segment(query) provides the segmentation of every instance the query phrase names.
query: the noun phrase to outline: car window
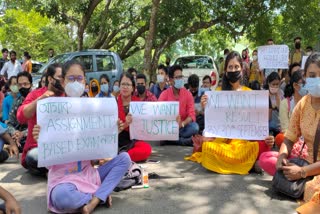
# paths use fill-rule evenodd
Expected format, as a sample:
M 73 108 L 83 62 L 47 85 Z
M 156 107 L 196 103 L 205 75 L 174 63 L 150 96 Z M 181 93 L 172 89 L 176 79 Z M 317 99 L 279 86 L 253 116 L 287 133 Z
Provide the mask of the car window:
M 82 63 L 83 64 L 85 68 L 85 72 L 92 72 L 93 70 L 93 59 L 92 55 L 79 55 L 81 56 L 77 56 L 73 58 L 73 59 L 78 61 Z
M 175 63 L 175 64 L 179 65 L 183 68 L 213 68 L 213 62 L 211 58 L 210 57 L 202 56 L 193 56 L 189 57 L 182 57 L 177 59 Z
M 59 55 L 53 58 L 51 62 L 50 61 L 51 64 L 56 63 L 61 63 L 61 64 L 65 63 L 66 60 L 69 56 L 69 54 L 62 54 L 64 55 Z
M 108 71 L 115 70 L 116 68 L 115 62 L 113 56 L 111 55 L 98 55 L 96 56 L 97 66 L 97 71 Z

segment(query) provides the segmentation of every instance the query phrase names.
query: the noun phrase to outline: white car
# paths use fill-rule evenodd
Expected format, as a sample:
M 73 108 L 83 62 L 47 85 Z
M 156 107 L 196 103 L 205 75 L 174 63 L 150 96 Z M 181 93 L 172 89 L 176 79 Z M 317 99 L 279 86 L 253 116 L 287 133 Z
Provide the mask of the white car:
M 182 67 L 183 71 L 184 79 L 185 83 L 187 83 L 187 79 L 191 74 L 195 74 L 199 76 L 200 81 L 200 85 L 198 86 L 201 86 L 202 82 L 202 78 L 206 75 L 207 75 L 211 76 L 212 82 L 212 89 L 216 88 L 218 84 L 219 80 L 219 75 L 216 66 L 212 57 L 205 55 L 192 55 L 188 56 L 179 57 L 174 61 L 173 65 L 179 65 Z

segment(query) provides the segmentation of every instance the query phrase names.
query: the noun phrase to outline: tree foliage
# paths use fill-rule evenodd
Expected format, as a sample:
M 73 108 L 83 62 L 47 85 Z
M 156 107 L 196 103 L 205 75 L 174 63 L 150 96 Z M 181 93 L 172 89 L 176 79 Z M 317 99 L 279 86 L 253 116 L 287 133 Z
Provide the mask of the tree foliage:
M 24 51 L 28 51 L 32 56 L 32 58 L 41 61 L 47 61 L 47 53 L 49 48 L 54 47 L 57 52 L 63 52 L 71 49 L 75 42 L 72 42 L 72 38 L 70 38 L 68 30 L 64 25 L 59 24 L 55 24 L 48 18 L 41 15 L 33 10 L 26 12 L 20 10 L 12 9 L 8 9 L 3 17 L 0 18 L 0 38 L 1 44 L 9 49 L 14 49 L 21 57 Z
M 139 0 L 81 0 L 77 1 L 69 0 L 7 0 L 8 7 L 18 8 L 25 11 L 34 10 L 52 19 L 57 23 L 63 24 L 69 28 L 73 25 L 76 32 L 74 38 L 78 49 L 91 48 L 102 48 L 116 51 L 123 60 L 131 56 L 141 56 L 141 54 L 134 55 L 145 49 L 146 44 L 151 44 L 152 54 L 147 46 L 148 54 L 144 54 L 144 61 L 148 62 L 144 70 L 154 71 L 161 55 L 170 51 L 177 41 L 183 48 L 191 50 L 198 54 L 206 54 L 215 55 L 223 49 L 229 41 L 236 41 L 244 35 L 256 45 L 263 45 L 268 38 L 274 38 L 277 43 L 291 43 L 294 36 L 298 34 L 305 38 L 305 44 L 314 45 L 317 39 L 318 30 L 316 18 L 319 17 L 319 0 L 258 0 L 254 1 L 248 0 L 181 0 L 177 1 L 167 0 L 161 0 L 155 9 L 153 3 L 159 1 L 149 0 L 145 1 Z M 155 21 L 151 15 L 153 10 L 157 12 Z M 150 36 L 150 29 L 152 29 L 154 36 Z M 149 27 L 154 23 L 154 27 Z

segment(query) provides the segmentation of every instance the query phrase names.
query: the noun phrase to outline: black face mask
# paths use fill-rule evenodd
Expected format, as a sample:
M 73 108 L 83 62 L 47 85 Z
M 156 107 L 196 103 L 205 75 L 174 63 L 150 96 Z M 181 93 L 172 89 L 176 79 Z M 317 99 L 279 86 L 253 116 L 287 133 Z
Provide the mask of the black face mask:
M 25 98 L 28 94 L 30 91 L 31 87 L 29 88 L 23 88 L 23 87 L 19 89 L 20 95 L 21 93 L 21 96 Z
M 198 95 L 198 91 L 194 91 L 196 92 L 192 92 L 192 96 L 194 97 Z
M 226 76 L 229 82 L 234 83 L 241 79 L 241 73 L 240 71 L 237 71 L 233 72 L 226 72 Z
M 92 86 L 91 88 L 92 92 L 98 92 L 98 86 Z
M 298 42 L 296 43 L 295 44 L 295 49 L 300 49 L 301 48 L 301 44 L 302 43 Z
M 140 95 L 144 93 L 146 89 L 144 85 L 137 85 L 137 90 Z
M 56 89 L 55 94 L 59 96 L 63 93 L 64 93 L 64 89 L 61 84 L 60 81 L 60 80 L 53 78 L 55 81 L 55 83 L 53 85 L 54 88 Z

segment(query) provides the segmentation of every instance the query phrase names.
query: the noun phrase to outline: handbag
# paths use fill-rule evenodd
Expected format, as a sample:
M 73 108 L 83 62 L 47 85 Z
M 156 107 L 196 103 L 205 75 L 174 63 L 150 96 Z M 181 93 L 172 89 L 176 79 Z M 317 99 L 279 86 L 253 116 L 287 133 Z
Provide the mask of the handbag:
M 278 170 L 274 176 L 272 182 L 273 189 L 286 195 L 296 199 L 301 198 L 304 192 L 305 183 L 312 179 L 312 175 L 306 178 L 302 178 L 298 180 L 292 181 L 287 180 L 287 179 L 284 175 L 283 170 Z M 317 157 L 319 144 L 320 136 L 320 122 L 319 120 L 313 147 L 314 146 L 313 154 L 314 164 L 317 160 Z M 301 158 L 300 158 L 303 151 L 304 145 L 305 147 L 305 141 L 301 149 L 299 158 L 294 158 L 289 160 L 289 162 L 297 165 L 302 167 L 306 166 L 310 164 L 305 160 Z

